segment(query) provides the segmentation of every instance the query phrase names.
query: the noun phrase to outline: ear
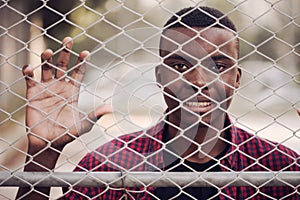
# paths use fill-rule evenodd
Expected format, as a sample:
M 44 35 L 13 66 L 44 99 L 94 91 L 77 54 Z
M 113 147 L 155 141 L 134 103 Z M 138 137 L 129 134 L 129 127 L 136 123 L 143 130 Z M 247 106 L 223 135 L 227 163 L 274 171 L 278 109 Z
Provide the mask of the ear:
M 237 76 L 236 74 L 237 78 L 236 76 L 235 87 L 236 89 L 239 88 L 241 81 L 242 71 L 239 65 L 238 64 L 237 71 Z
M 161 66 L 159 65 L 160 66 L 156 66 L 155 71 L 156 83 L 157 81 L 159 87 L 161 84 Z

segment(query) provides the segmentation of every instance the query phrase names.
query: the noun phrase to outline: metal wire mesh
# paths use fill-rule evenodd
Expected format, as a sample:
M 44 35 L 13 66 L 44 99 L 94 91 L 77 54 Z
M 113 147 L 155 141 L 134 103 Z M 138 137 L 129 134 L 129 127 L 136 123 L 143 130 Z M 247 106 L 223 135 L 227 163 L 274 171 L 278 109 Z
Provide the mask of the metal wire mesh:
M 296 0 L 248 0 L 188 1 L 184 0 L 78 1 L 62 2 L 58 0 L 42 1 L 1 0 L 0 5 L 0 122 L 1 129 L 0 142 L 0 199 L 15 199 L 19 187 L 29 189 L 18 199 L 35 192 L 46 198 L 55 199 L 65 195 L 69 198 L 102 199 L 160 199 L 162 194 L 167 199 L 183 198 L 196 199 L 203 189 L 214 193 L 208 198 L 233 199 L 299 199 L 300 177 L 299 173 L 300 131 L 299 117 L 296 110 L 300 108 L 299 75 L 300 2 Z M 200 40 L 216 50 L 211 52 L 193 40 L 196 36 L 188 37 L 180 31 L 162 32 L 164 23 L 181 8 L 207 6 L 218 8 L 237 25 L 237 35 L 219 46 L 209 39 L 209 34 Z M 214 53 L 238 38 L 240 45 L 239 56 L 236 63 L 223 72 L 197 68 L 197 74 L 208 73 L 210 78 L 203 78 L 204 84 L 192 82 L 189 73 L 195 73 L 192 66 L 186 72 L 181 72 L 183 65 L 172 68 L 178 60 L 166 61 L 169 55 L 161 56 L 162 52 L 182 52 L 177 54 L 185 58 L 185 65 L 206 65 L 215 67 Z M 48 83 L 41 74 L 42 68 L 49 60 L 40 61 L 42 52 L 47 48 L 53 49 L 53 63 L 46 66 L 53 69 L 54 82 L 38 86 L 33 95 L 26 96 L 26 80 Z M 242 77 L 238 89 L 223 77 L 237 67 L 241 69 Z M 49 110 L 39 110 L 54 102 L 47 102 L 40 105 L 33 103 L 44 94 L 51 95 L 59 102 Z M 114 112 L 103 115 L 98 121 L 92 114 L 102 104 L 112 105 Z M 25 121 L 26 107 L 37 111 L 40 115 L 37 121 L 30 126 Z M 51 167 L 38 162 L 42 154 L 59 156 L 55 166 Z M 67 96 L 52 88 L 59 82 L 70 83 L 81 87 L 71 87 Z M 195 155 L 205 161 L 213 161 L 212 165 L 206 166 L 200 170 L 188 161 L 194 161 Z M 194 128 L 201 129 L 200 123 L 210 130 L 202 142 L 198 142 Z M 34 131 L 42 126 L 48 133 L 55 132 L 57 127 L 64 127 L 59 136 L 39 135 Z M 36 152 L 26 146 L 31 137 L 43 146 Z M 30 63 L 34 73 L 34 78 L 22 74 L 22 66 Z M 61 41 L 69 35 L 74 43 L 73 48 L 67 51 Z M 61 52 L 70 52 L 70 63 L 54 63 L 60 59 Z M 72 110 L 72 123 L 68 122 L 62 111 L 65 107 Z M 209 93 L 203 94 L 203 90 L 213 90 L 221 84 L 219 92 L 221 99 Z M 190 107 L 213 108 L 200 116 Z M 216 155 L 212 153 L 221 142 L 227 153 Z M 164 138 L 165 130 L 176 129 L 176 135 L 168 139 Z M 88 59 L 76 60 L 86 48 L 90 53 Z M 50 194 L 42 194 L 38 187 L 52 187 Z M 83 134 L 85 120 L 93 125 L 92 129 Z M 32 164 L 39 170 L 23 172 L 25 166 Z M 171 118 L 177 113 L 181 116 L 179 124 L 173 123 Z M 234 90 L 231 107 L 224 106 L 232 97 L 226 93 Z M 186 88 L 183 97 L 177 87 L 178 82 Z M 81 84 L 81 63 L 87 68 Z M 172 42 L 168 47 L 162 47 L 161 38 Z M 204 57 L 204 61 L 193 54 L 192 47 Z M 64 140 L 73 141 L 62 149 L 60 145 Z M 223 52 L 227 60 L 235 60 L 234 56 Z M 230 123 L 226 116 L 220 124 L 218 115 L 230 116 Z M 234 142 L 231 136 L 223 136 L 230 131 L 237 138 Z M 231 160 L 237 167 L 230 167 L 226 160 Z M 60 64 L 67 64 L 66 74 Z M 218 121 L 206 120 L 208 115 Z M 174 39 L 179 36 L 184 42 Z M 254 147 L 255 154 L 249 154 Z M 228 32 L 232 30 L 220 26 Z M 159 75 L 167 72 L 168 76 Z M 68 188 L 62 192 L 61 187 Z M 238 136 L 247 133 L 246 137 Z M 193 32 L 193 28 L 185 28 Z

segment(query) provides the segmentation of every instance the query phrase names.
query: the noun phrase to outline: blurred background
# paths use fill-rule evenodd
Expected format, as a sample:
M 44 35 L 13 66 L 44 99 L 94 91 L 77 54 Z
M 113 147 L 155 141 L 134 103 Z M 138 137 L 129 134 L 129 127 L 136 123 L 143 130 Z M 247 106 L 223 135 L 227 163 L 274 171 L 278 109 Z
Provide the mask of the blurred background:
M 56 58 L 63 38 L 70 35 L 74 40 L 74 47 L 71 55 L 74 64 L 79 53 L 86 49 L 92 52 L 80 99 L 80 108 L 87 113 L 97 106 L 103 104 L 112 104 L 115 108 L 115 112 L 102 118 L 90 133 L 84 135 L 66 147 L 57 166 L 56 171 L 71 171 L 85 154 L 107 141 L 119 135 L 149 127 L 163 116 L 164 106 L 159 89 L 155 85 L 153 70 L 159 60 L 157 56 L 157 44 L 161 28 L 172 14 L 184 7 L 199 5 L 213 6 L 223 11 L 236 23 L 241 46 L 239 62 L 243 71 L 242 84 L 235 96 L 229 113 L 236 125 L 244 128 L 261 137 L 281 143 L 300 153 L 300 119 L 296 112 L 296 108 L 300 109 L 300 45 L 300 0 L 209 0 L 205 1 L 191 0 L 149 0 L 145 1 L 133 0 L 103 0 L 99 1 L 51 0 L 47 1 L 29 0 L 1 0 L 0 5 L 0 142 L 0 170 L 12 172 L 23 170 L 27 146 L 24 116 L 26 103 L 25 94 L 25 84 L 21 70 L 23 65 L 29 63 L 34 67 L 36 80 L 40 78 L 40 53 L 47 48 L 53 49 Z M 0 199 L 13 199 L 16 193 L 16 188 L 2 187 L 0 191 Z M 53 188 L 51 197 L 56 198 L 61 194 L 57 188 Z

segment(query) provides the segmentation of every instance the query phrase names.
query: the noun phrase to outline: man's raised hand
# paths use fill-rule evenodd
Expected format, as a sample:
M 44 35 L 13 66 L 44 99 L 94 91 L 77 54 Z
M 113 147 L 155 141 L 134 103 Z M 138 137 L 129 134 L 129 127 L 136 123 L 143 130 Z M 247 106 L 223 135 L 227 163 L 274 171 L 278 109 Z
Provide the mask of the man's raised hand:
M 23 74 L 25 75 L 27 88 L 26 95 L 28 102 L 26 109 L 26 124 L 28 135 L 29 145 L 31 145 L 38 149 L 40 149 L 50 144 L 54 147 L 62 148 L 68 143 L 81 134 L 89 131 L 100 116 L 111 111 L 110 107 L 102 107 L 98 108 L 93 112 L 87 115 L 78 109 L 78 101 L 81 83 L 85 73 L 86 69 L 85 61 L 89 54 L 89 51 L 82 51 L 79 56 L 75 66 L 70 77 L 67 77 L 67 73 L 70 57 L 70 51 L 73 45 L 73 41 L 70 37 L 66 37 L 62 42 L 63 48 L 58 57 L 56 63 L 53 63 L 52 58 L 53 54 L 52 50 L 48 49 L 42 53 L 41 58 L 42 62 L 41 83 L 33 79 L 33 70 L 29 65 L 23 66 Z M 55 71 L 54 76 L 53 75 L 53 70 Z

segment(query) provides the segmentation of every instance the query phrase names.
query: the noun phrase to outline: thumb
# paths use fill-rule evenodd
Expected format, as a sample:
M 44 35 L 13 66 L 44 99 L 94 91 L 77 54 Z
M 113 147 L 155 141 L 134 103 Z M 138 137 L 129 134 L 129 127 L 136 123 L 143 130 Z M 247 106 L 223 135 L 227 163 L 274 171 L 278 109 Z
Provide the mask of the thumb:
M 80 127 L 79 135 L 89 132 L 92 128 L 96 121 L 100 119 L 103 115 L 114 112 L 111 105 L 104 105 L 97 108 L 88 115 L 88 119 L 85 119 L 80 126 Z
M 89 117 L 89 119 L 93 121 L 94 122 L 95 122 L 100 119 L 103 115 L 108 114 L 113 112 L 113 109 L 111 105 L 103 105 L 97 108 L 92 112 L 90 113 L 88 117 Z

